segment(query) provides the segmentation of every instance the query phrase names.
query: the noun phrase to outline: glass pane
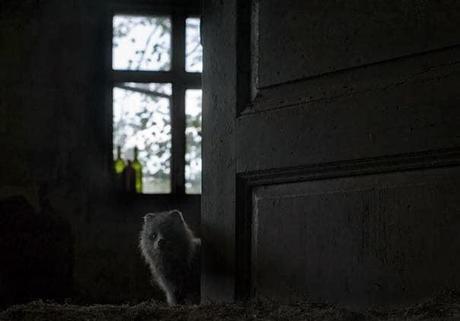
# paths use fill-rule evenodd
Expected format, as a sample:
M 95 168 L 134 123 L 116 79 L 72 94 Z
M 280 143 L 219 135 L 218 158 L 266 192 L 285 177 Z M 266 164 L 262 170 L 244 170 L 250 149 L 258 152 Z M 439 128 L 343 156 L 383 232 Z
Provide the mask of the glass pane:
M 115 86 L 113 90 L 113 134 L 114 158 L 116 158 L 116 147 L 121 146 L 121 156 L 125 161 L 133 159 L 135 146 L 139 149 L 138 158 L 142 166 L 143 178 L 143 193 L 170 193 L 171 132 L 171 119 L 170 112 L 171 84 L 145 83 L 122 83 Z
M 137 16 L 120 15 L 113 16 L 113 48 L 112 52 L 113 58 L 113 70 L 169 70 L 171 63 L 171 20 L 167 17 Z
M 201 194 L 201 183 L 202 161 L 201 155 L 202 127 L 202 90 L 186 90 L 186 152 L 185 159 L 186 163 L 185 168 L 185 176 L 186 184 L 185 182 L 186 193 L 191 194 Z
M 200 38 L 200 18 L 187 18 L 186 21 L 186 72 L 202 72 L 202 48 Z

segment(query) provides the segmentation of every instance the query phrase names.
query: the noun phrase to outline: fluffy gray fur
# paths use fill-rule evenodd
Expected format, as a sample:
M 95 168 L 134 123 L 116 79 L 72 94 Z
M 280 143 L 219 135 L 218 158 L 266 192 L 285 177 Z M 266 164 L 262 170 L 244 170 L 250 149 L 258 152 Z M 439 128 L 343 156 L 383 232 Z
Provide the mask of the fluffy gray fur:
M 199 261 L 199 252 L 201 243 L 200 239 L 196 238 L 184 220 L 182 214 L 177 210 L 165 212 L 145 214 L 143 227 L 141 232 L 139 245 L 143 256 L 150 268 L 153 280 L 164 291 L 168 305 L 182 304 L 186 302 L 193 301 L 192 295 L 195 295 L 194 300 L 199 292 L 199 274 L 197 280 L 194 261 Z

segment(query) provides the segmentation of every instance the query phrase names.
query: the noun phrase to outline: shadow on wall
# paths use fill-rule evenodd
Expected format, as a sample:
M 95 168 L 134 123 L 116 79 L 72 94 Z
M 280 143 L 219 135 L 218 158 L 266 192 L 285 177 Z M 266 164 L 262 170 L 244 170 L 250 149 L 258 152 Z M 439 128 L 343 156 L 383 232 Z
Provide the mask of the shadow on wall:
M 0 307 L 29 301 L 37 298 L 59 300 L 72 296 L 73 252 L 73 238 L 70 226 L 63 218 L 56 214 L 46 200 L 41 206 L 41 212 L 37 213 L 24 197 L 16 196 L 0 201 Z

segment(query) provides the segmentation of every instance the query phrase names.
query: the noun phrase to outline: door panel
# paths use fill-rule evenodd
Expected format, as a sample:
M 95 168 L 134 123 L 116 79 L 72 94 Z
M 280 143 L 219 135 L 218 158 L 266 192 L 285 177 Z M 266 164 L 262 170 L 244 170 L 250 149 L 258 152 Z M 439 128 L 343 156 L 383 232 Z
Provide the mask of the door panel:
M 265 169 L 291 167 L 353 159 L 358 159 L 449 148 L 460 146 L 460 135 L 451 134 L 458 132 L 460 122 L 458 86 L 460 82 L 460 62 L 458 72 L 430 80 L 410 81 L 387 88 L 358 92 L 352 94 L 291 106 L 283 106 L 269 111 L 248 113 L 239 117 L 236 124 L 237 156 L 237 169 L 240 173 Z
M 261 88 L 336 71 L 378 62 L 399 57 L 460 44 L 458 33 L 460 26 L 458 15 L 460 8 L 458 1 L 392 1 L 380 0 L 376 1 L 346 0 L 335 1 L 313 0 L 306 1 L 294 0 L 265 0 L 258 2 L 258 20 L 259 84 Z
M 460 247 L 457 230 L 460 219 L 460 198 L 453 192 L 460 189 L 459 171 L 436 170 L 363 176 L 356 178 L 343 178 L 297 183 L 261 186 L 253 189 L 253 222 L 252 226 L 253 242 L 252 257 L 253 271 L 252 286 L 255 294 L 285 300 L 307 298 L 316 302 L 334 302 L 363 305 L 402 302 L 411 297 L 431 294 L 438 285 L 449 287 L 460 284 L 460 280 L 455 263 Z
M 460 227 L 458 207 L 460 196 L 460 115 L 458 90 L 460 81 L 460 9 L 456 1 L 351 1 L 205 0 L 203 30 L 205 67 L 203 77 L 203 165 L 202 232 L 204 240 L 202 291 L 203 301 L 227 301 L 258 296 L 292 299 L 303 297 L 349 304 L 397 303 L 419 299 L 449 285 L 460 290 L 460 280 L 453 272 L 460 269 L 460 261 L 453 253 L 459 250 L 458 240 L 452 241 Z

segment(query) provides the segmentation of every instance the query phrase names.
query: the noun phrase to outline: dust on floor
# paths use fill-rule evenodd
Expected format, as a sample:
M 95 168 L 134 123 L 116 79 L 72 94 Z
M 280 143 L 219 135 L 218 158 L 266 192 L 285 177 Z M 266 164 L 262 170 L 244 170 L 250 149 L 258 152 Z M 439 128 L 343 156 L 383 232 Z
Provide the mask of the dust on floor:
M 194 306 L 184 306 L 170 307 L 158 302 L 145 302 L 135 305 L 100 305 L 82 306 L 67 304 L 60 304 L 37 301 L 28 304 L 12 306 L 0 313 L 0 321 L 140 321 L 225 321 L 229 320 L 242 321 L 358 321 L 366 320 L 373 321 L 400 321 L 404 320 L 417 321 L 421 320 L 432 321 L 460 321 L 460 296 L 449 291 L 419 304 L 405 307 L 379 309 L 375 308 L 365 311 L 355 311 L 332 305 L 307 303 L 283 304 L 267 301 L 252 302 L 244 304 L 213 304 Z

